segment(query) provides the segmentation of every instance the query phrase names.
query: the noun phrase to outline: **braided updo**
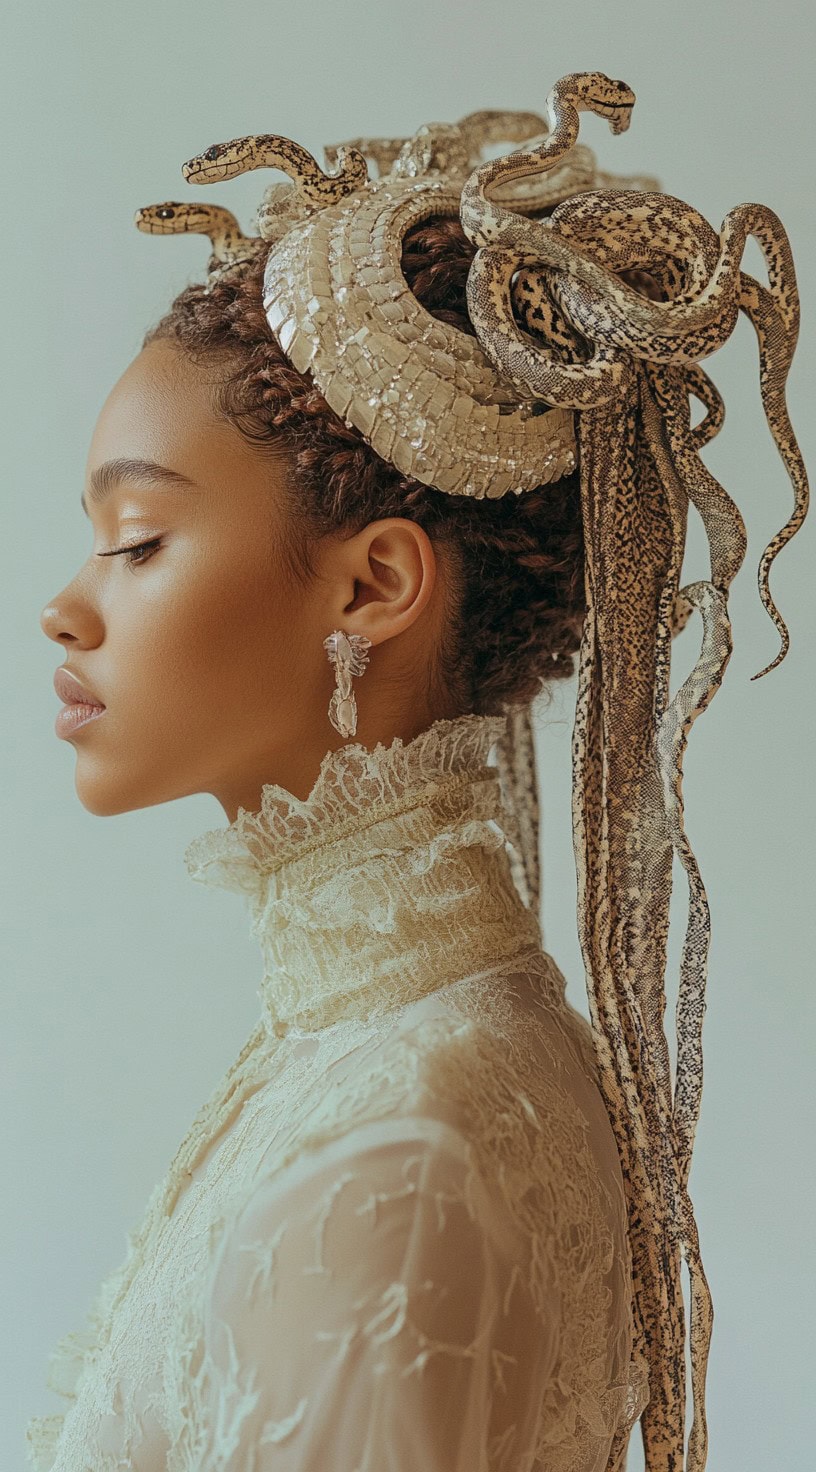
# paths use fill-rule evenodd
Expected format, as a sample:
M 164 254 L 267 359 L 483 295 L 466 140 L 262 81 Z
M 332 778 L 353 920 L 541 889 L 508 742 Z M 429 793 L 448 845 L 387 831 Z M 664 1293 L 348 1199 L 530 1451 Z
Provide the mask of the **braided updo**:
M 213 357 L 231 361 L 230 372 L 216 387 L 216 407 L 253 445 L 284 448 L 292 471 L 285 492 L 293 535 L 285 553 L 296 574 L 308 576 L 310 543 L 329 533 L 355 533 L 374 519 L 403 516 L 421 525 L 435 545 L 442 543 L 449 586 L 448 629 L 434 666 L 450 700 L 463 711 L 499 715 L 506 705 L 527 703 L 553 680 L 572 677 L 585 612 L 582 520 L 578 470 L 552 484 L 522 494 L 482 500 L 440 492 L 404 474 L 383 459 L 331 409 L 311 379 L 291 366 L 272 335 L 261 304 L 266 241 L 254 256 L 223 278 L 186 287 L 144 339 L 170 338 L 196 361 Z M 432 315 L 474 336 L 467 311 L 464 285 L 475 250 L 455 217 L 435 216 L 414 226 L 403 239 L 402 270 L 415 295 Z

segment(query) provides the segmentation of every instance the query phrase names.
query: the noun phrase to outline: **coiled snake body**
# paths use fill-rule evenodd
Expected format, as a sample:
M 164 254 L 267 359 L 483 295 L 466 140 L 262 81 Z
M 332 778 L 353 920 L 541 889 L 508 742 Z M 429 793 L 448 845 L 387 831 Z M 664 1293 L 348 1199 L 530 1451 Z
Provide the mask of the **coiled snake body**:
M 482 346 L 506 375 L 552 404 L 579 408 L 590 609 L 581 654 L 573 754 L 575 839 L 588 991 L 607 1104 L 619 1139 L 633 1138 L 625 1169 L 630 1200 L 652 1201 L 652 1226 L 644 1231 L 632 1212 L 632 1236 L 641 1290 L 650 1274 L 658 1281 L 658 1242 L 645 1239 L 660 1219 L 688 1262 L 692 1290 L 690 1331 L 694 1412 L 688 1467 L 703 1468 L 707 1450 L 703 1387 L 713 1316 L 687 1184 L 702 1087 L 702 1023 L 710 924 L 705 889 L 683 828 L 682 759 L 689 729 L 719 687 L 732 648 L 725 594 L 746 553 L 742 515 L 696 454 L 722 423 L 723 401 L 695 361 L 723 345 L 742 310 L 754 324 L 759 343 L 761 393 L 767 421 L 794 485 L 795 511 L 762 555 L 759 592 L 783 639 L 779 654 L 756 678 L 774 668 L 788 652 L 788 632 L 768 589 L 769 564 L 802 523 L 808 507 L 807 477 L 785 404 L 785 385 L 800 326 L 796 280 L 788 236 L 772 209 L 744 203 L 726 214 L 719 236 L 698 212 L 672 196 L 653 192 L 590 190 L 558 204 L 548 219 L 527 219 L 490 197 L 508 179 L 557 168 L 575 143 L 581 109 L 607 116 L 613 133 L 628 128 L 634 98 L 629 88 L 598 73 L 562 77 L 546 99 L 550 131 L 543 143 L 482 164 L 464 183 L 460 210 L 463 227 L 477 249 L 467 281 L 468 311 Z M 651 1401 L 643 1420 L 649 1465 L 663 1466 L 684 1439 L 684 1387 L 671 1373 L 673 1324 L 682 1312 L 678 1273 L 671 1312 L 660 1316 L 647 1292 L 638 1293 L 643 1343 L 649 1345 Z M 678 1061 L 674 1100 L 662 1022 L 671 861 L 667 833 L 688 874 L 690 907 L 678 1002 Z M 685 603 L 701 610 L 703 635 L 701 657 L 670 704 L 668 694 L 670 622 Z M 711 549 L 711 578 L 675 591 L 683 555 L 686 493 L 701 514 Z M 739 263 L 749 234 L 759 241 L 768 267 L 768 288 L 741 272 Z M 648 271 L 660 298 L 650 300 L 620 278 L 628 270 Z M 693 431 L 689 424 L 688 393 L 700 398 L 709 413 Z M 602 701 L 598 693 L 598 656 L 607 682 Z M 640 443 L 625 427 L 640 423 Z M 614 996 L 627 998 L 621 1019 Z

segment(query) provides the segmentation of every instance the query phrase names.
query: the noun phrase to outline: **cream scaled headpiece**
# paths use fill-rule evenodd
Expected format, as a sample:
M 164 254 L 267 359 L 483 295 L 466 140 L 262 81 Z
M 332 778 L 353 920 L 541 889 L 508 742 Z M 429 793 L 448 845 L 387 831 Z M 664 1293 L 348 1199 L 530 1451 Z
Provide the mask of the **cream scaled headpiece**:
M 727 341 L 742 310 L 758 334 L 763 409 L 794 488 L 794 510 L 759 560 L 759 593 L 783 643 L 764 675 L 784 659 L 790 639 L 767 585 L 770 564 L 807 515 L 808 479 L 787 412 L 784 389 L 800 326 L 798 296 L 789 238 L 769 208 L 747 203 L 728 211 L 718 233 L 698 212 L 647 178 L 621 178 L 598 170 L 593 152 L 577 142 L 582 110 L 605 117 L 615 135 L 628 128 L 635 97 L 626 85 L 597 72 L 562 76 L 546 98 L 545 113 L 478 111 L 453 124 L 429 123 L 406 139 L 357 139 L 325 149 L 326 172 L 301 145 L 274 133 L 214 145 L 183 166 L 190 183 L 211 183 L 261 166 L 281 169 L 290 179 L 267 188 L 257 215 L 258 236 L 244 236 L 233 213 L 221 207 L 168 202 L 138 211 L 138 228 L 157 233 L 196 231 L 211 237 L 210 281 L 265 249 L 264 308 L 274 337 L 293 365 L 312 378 L 332 409 L 403 473 L 444 493 L 481 498 L 524 493 L 579 468 L 584 531 L 586 600 L 573 739 L 573 830 L 578 883 L 578 922 L 601 1087 L 622 1163 L 632 1252 L 634 1345 L 649 1393 L 641 1421 L 647 1472 L 702 1472 L 707 1458 L 705 1382 L 713 1315 L 687 1183 L 702 1089 L 702 1034 L 710 927 L 706 892 L 683 825 L 682 760 L 690 726 L 716 693 L 732 651 L 727 591 L 746 554 L 746 530 L 738 508 L 698 455 L 723 424 L 724 402 L 698 362 Z M 401 270 L 401 239 L 412 226 L 433 215 L 456 216 L 476 250 L 467 279 L 467 307 L 475 338 L 435 318 L 413 295 Z M 498 761 L 516 818 L 516 878 L 529 905 L 539 906 L 538 812 L 530 709 L 513 707 Z M 690 900 L 677 1004 L 677 1062 L 674 1089 L 663 1022 L 673 852 L 686 870 Z M 679 588 L 689 502 L 702 517 L 710 548 L 711 576 Z M 701 652 L 681 688 L 669 699 L 670 645 L 696 607 L 702 622 Z M 682 1257 L 689 1271 L 693 1422 L 686 1450 L 685 1314 L 680 1275 Z M 747 237 L 757 239 L 768 267 L 767 288 L 739 268 Z M 624 1466 L 629 1427 L 613 1443 L 607 1472 Z M 505 142 L 525 146 L 485 161 L 484 147 Z M 690 395 L 707 413 L 691 428 Z

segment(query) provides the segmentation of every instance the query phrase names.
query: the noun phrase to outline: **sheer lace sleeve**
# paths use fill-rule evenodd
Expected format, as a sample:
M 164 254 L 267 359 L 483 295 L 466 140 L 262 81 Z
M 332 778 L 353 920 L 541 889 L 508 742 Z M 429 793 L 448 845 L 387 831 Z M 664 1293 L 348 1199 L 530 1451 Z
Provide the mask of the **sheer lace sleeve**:
M 427 1118 L 387 1119 L 357 1127 L 273 1177 L 256 1183 L 241 1211 L 225 1225 L 213 1256 L 198 1343 L 190 1342 L 193 1402 L 187 1382 L 188 1422 L 172 1466 L 189 1472 L 326 1472 L 476 1472 L 529 1465 L 543 1389 L 556 1358 L 559 1335 L 558 1299 L 555 1290 L 547 1323 L 535 1313 L 526 1288 L 520 1242 L 500 1200 L 477 1176 L 464 1139 L 450 1126 Z

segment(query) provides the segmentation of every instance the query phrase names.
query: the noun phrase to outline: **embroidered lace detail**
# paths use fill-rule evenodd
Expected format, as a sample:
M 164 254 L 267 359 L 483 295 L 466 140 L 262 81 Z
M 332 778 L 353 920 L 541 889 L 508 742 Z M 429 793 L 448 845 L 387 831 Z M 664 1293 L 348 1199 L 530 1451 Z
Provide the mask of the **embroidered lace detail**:
M 313 1030 L 354 1015 L 372 1016 L 439 987 L 442 976 L 482 969 L 540 944 L 538 919 L 526 909 L 511 881 L 499 777 L 486 758 L 504 728 L 504 718 L 469 715 L 439 721 L 405 745 L 399 737 L 389 748 L 380 743 L 371 751 L 357 742 L 326 754 L 309 798 L 301 801 L 277 784 L 265 784 L 258 813 L 241 808 L 232 825 L 203 834 L 185 850 L 187 869 L 196 881 L 238 891 L 247 898 L 266 965 L 260 993 L 270 1028 L 280 1037 L 291 1026 Z
M 512 880 L 497 772 L 486 763 L 504 718 L 467 716 L 370 752 L 357 743 L 328 754 L 306 802 L 268 783 L 260 809 L 196 839 L 184 854 L 191 877 L 244 895 L 264 959 L 260 1022 L 199 1113 L 149 1202 L 122 1265 L 102 1283 L 83 1331 L 63 1336 L 52 1357 L 49 1384 L 70 1402 L 64 1415 L 36 1417 L 27 1428 L 28 1459 L 37 1472 L 156 1472 L 297 1472 L 307 1464 L 378 1472 L 405 1445 L 406 1465 L 441 1472 L 623 1472 L 606 1462 L 616 1430 L 628 1431 L 649 1399 L 646 1368 L 632 1356 L 631 1269 L 625 1200 L 616 1143 L 602 1102 L 590 1026 L 565 1000 L 565 984 Z
M 471 789 L 474 812 L 479 798 L 489 817 L 500 814 L 489 782 L 486 787 L 478 782 L 479 771 L 505 727 L 505 717 L 468 714 L 452 720 L 438 720 L 406 744 L 398 736 L 389 747 L 379 742 L 371 751 L 361 743 L 350 743 L 326 753 L 309 797 L 302 801 L 277 784 L 264 784 L 260 811 L 250 812 L 241 807 L 230 826 L 207 831 L 189 844 L 183 858 L 194 880 L 255 895 L 263 889 L 263 878 L 308 853 L 330 847 L 389 818 L 408 812 L 413 806 L 450 797 L 452 815 L 457 816 L 456 791 Z

